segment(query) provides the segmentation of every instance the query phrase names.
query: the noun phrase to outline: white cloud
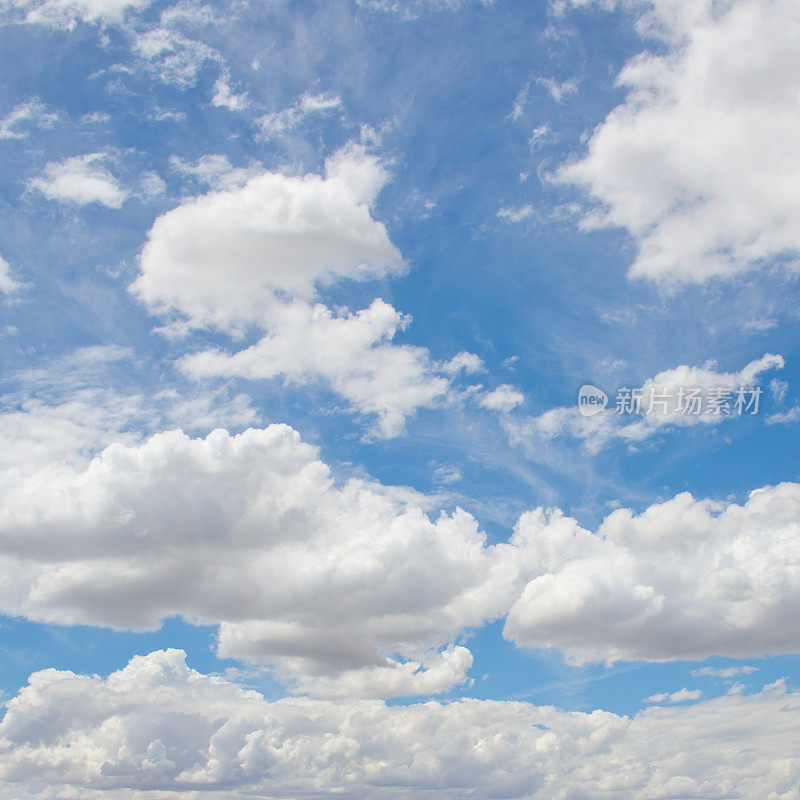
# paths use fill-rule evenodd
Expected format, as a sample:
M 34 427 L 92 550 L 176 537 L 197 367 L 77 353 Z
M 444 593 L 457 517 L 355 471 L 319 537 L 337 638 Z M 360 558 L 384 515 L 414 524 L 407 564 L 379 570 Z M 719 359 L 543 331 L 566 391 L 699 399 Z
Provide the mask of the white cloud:
M 154 171 L 146 171 L 140 179 L 141 191 L 145 199 L 151 199 L 164 194 L 166 190 L 166 184 L 159 174 Z
M 533 153 L 538 149 L 547 141 L 553 138 L 549 123 L 542 123 L 535 128 L 529 138 L 528 143 L 529 148 Z
M 501 207 L 497 213 L 498 218 L 514 223 L 519 223 L 524 221 L 529 218 L 537 216 L 537 211 L 531 204 L 526 204 L 518 208 L 506 207 Z
M 175 155 L 170 157 L 170 168 L 182 176 L 195 180 L 204 185 L 217 190 L 221 189 L 228 190 L 242 187 L 248 180 L 262 174 L 264 170 L 260 164 L 254 163 L 247 167 L 234 167 L 226 156 L 218 154 L 206 154 L 194 162 L 188 162 Z
M 343 278 L 358 278 L 402 271 L 404 264 L 382 224 L 372 218 L 369 208 L 387 177 L 378 159 L 351 145 L 328 159 L 324 177 L 311 174 L 298 178 L 269 171 L 251 179 L 242 188 L 215 192 L 189 200 L 155 220 L 141 257 L 141 274 L 131 287 L 138 297 L 156 311 L 178 311 L 196 325 L 213 325 L 228 329 L 243 324 L 264 321 L 263 309 L 278 291 L 306 297 L 313 296 L 316 285 Z
M 153 436 L 140 444 L 113 444 L 87 466 L 70 460 L 22 473 L 14 464 L 0 476 L 0 559 L 6 579 L 0 587 L 0 611 L 50 623 L 103 625 L 121 629 L 157 627 L 162 619 L 176 614 L 193 623 L 219 624 L 218 655 L 273 665 L 293 689 L 313 694 L 434 692 L 465 679 L 471 656 L 454 645 L 462 631 L 508 613 L 503 635 L 523 647 L 555 647 L 573 661 L 699 659 L 718 654 L 741 657 L 798 651 L 794 622 L 800 612 L 800 484 L 787 483 L 754 491 L 744 505 L 724 505 L 682 494 L 637 514 L 626 508 L 612 512 L 594 535 L 560 512 L 539 509 L 522 515 L 509 542 L 488 546 L 473 517 L 461 510 L 430 520 L 436 499 L 359 479 L 337 486 L 315 450 L 285 425 L 232 436 L 220 429 L 200 440 L 175 431 Z
M 512 121 L 516 121 L 520 118 L 524 111 L 529 99 L 529 93 L 530 85 L 526 84 L 518 93 L 512 106 L 512 109 L 507 118 Z
M 520 645 L 556 647 L 574 661 L 700 658 L 716 655 L 750 657 L 766 653 L 797 652 L 800 642 L 793 634 L 800 606 L 800 484 L 786 483 L 753 491 L 743 505 L 696 500 L 686 492 L 637 514 L 626 508 L 611 512 L 594 535 L 560 513 L 539 510 L 522 516 L 511 542 L 523 550 L 526 568 L 533 576 L 507 617 L 504 635 Z
M 593 131 L 586 156 L 559 169 L 558 180 L 579 184 L 603 205 L 588 215 L 586 225 L 619 226 L 630 231 L 640 248 L 629 274 L 666 282 L 702 282 L 714 276 L 728 276 L 787 257 L 796 258 L 800 247 L 800 203 L 796 189 L 800 179 L 800 139 L 797 135 L 797 118 L 800 111 L 800 17 L 795 0 L 745 0 L 722 4 L 706 0 L 693 4 L 658 0 L 632 5 L 641 12 L 647 34 L 659 33 L 661 53 L 646 51 L 626 64 L 617 81 L 629 90 L 628 97 Z
M 744 675 L 749 675 L 760 670 L 757 667 L 746 665 L 723 668 L 719 668 L 705 667 L 696 669 L 692 671 L 692 675 L 699 677 L 706 677 L 726 679 L 732 679 Z
M 800 734 L 800 699 L 780 681 L 755 694 L 727 696 L 689 705 L 653 707 L 629 717 L 606 712 L 567 712 L 526 703 L 478 700 L 393 706 L 377 701 L 328 702 L 289 698 L 273 702 L 221 678 L 206 676 L 187 668 L 182 651 L 170 650 L 133 657 L 127 667 L 104 678 L 54 670 L 38 671 L 11 701 L 0 727 L 0 775 L 4 796 L 24 798 L 39 794 L 95 800 L 109 796 L 143 800 L 168 793 L 179 800 L 220 792 L 230 799 L 344 796 L 356 800 L 490 798 L 567 799 L 590 796 L 597 800 L 635 797 L 752 800 L 791 798 L 800 777 L 796 743 Z
M 567 79 L 562 81 L 552 78 L 538 77 L 535 82 L 546 89 L 554 101 L 559 103 L 576 92 L 578 88 L 578 79 Z
M 313 697 L 331 698 L 370 697 L 390 697 L 436 695 L 468 681 L 467 672 L 473 664 L 472 653 L 465 646 L 451 646 L 432 657 L 426 667 L 417 661 L 399 662 L 387 658 L 384 665 L 345 671 L 333 676 L 320 676 L 298 680 L 297 691 Z
M 73 203 L 80 205 L 98 203 L 107 207 L 116 209 L 120 208 L 127 197 L 128 193 L 102 163 L 108 157 L 101 152 L 68 158 L 59 162 L 49 162 L 40 176 L 29 181 L 29 188 L 38 191 L 50 200 Z
M 356 313 L 344 312 L 335 314 L 323 305 L 310 305 L 302 301 L 287 303 L 273 302 L 261 309 L 267 321 L 268 333 L 254 345 L 231 355 L 218 350 L 200 352 L 182 359 L 179 368 L 195 379 L 220 376 L 254 379 L 267 379 L 283 376 L 295 383 L 302 384 L 321 379 L 348 401 L 353 409 L 378 418 L 378 434 L 387 437 L 397 436 L 403 431 L 405 420 L 420 407 L 428 407 L 445 397 L 449 384 L 448 380 L 437 373 L 424 348 L 391 344 L 394 335 L 406 326 L 408 319 L 382 300 L 375 300 L 369 307 Z
M 759 390 L 758 379 L 764 372 L 783 368 L 785 362 L 781 355 L 767 353 L 736 372 L 719 372 L 715 361 L 710 361 L 701 367 L 685 365 L 662 371 L 639 386 L 626 388 L 641 390 L 640 413 L 617 413 L 614 396 L 604 411 L 588 417 L 582 416 L 577 406 L 553 408 L 537 416 L 519 419 L 505 418 L 502 422 L 514 444 L 533 447 L 537 441 L 566 437 L 582 440 L 588 452 L 597 452 L 615 440 L 634 442 L 642 441 L 665 429 L 698 425 L 716 425 L 737 415 L 736 403 L 739 389 L 750 387 Z M 732 393 L 728 400 L 728 413 L 711 413 L 709 400 L 718 390 Z M 761 408 L 761 395 L 758 393 L 758 408 L 751 391 L 742 396 L 740 413 L 751 414 Z M 766 421 L 783 421 L 773 416 Z M 689 399 L 694 392 L 697 400 Z
M 0 139 L 15 139 L 27 137 L 30 128 L 51 128 L 59 118 L 57 113 L 47 111 L 45 106 L 37 97 L 19 104 L 0 120 Z
M 141 395 L 119 395 L 111 390 L 96 388 L 78 388 L 61 394 L 57 399 L 40 397 L 33 393 L 5 394 L 0 403 L 0 468 L 16 468 L 21 472 L 28 473 L 64 462 L 81 463 L 115 439 L 125 441 L 137 441 L 138 435 L 127 430 L 132 421 L 146 419 L 145 400 Z
M 187 431 L 205 433 L 222 425 L 238 429 L 257 422 L 257 415 L 245 395 L 230 396 L 226 391 L 164 391 L 146 395 L 112 388 L 112 372 L 133 369 L 136 362 L 133 351 L 113 345 L 99 345 L 80 348 L 36 367 L 6 375 L 7 387 L 0 400 L 0 471 L 10 469 L 21 474 L 28 474 L 69 464 L 81 469 L 105 447 L 114 442 L 138 444 L 145 435 L 165 426 L 178 426 Z
M 784 412 L 777 412 L 767 416 L 765 421 L 767 425 L 782 424 L 791 424 L 800 421 L 800 404 L 796 404 Z
M 702 690 L 690 690 L 685 687 L 672 693 L 663 693 L 655 694 L 647 698 L 645 702 L 649 704 L 661 704 L 665 703 L 672 704 L 683 703 L 689 701 L 698 701 L 702 694 Z
M 770 381 L 769 388 L 774 401 L 779 404 L 783 403 L 788 392 L 789 386 L 788 381 L 783 381 L 775 378 Z
M 12 275 L 11 268 L 8 262 L 0 255 L 0 293 L 7 294 L 12 294 L 20 288 L 20 284 Z
M 237 94 L 231 90 L 230 83 L 230 76 L 227 71 L 223 71 L 216 80 L 214 87 L 214 94 L 212 97 L 212 105 L 216 107 L 224 107 L 234 111 L 242 110 L 248 106 L 247 92 Z
M 441 371 L 450 377 L 453 378 L 462 373 L 467 374 L 473 374 L 485 371 L 485 366 L 483 360 L 476 354 L 465 351 L 461 351 L 455 356 L 447 362 L 441 366 Z
M 479 401 L 481 406 L 487 409 L 504 413 L 509 412 L 524 402 L 525 398 L 523 394 L 508 384 L 502 384 L 496 389 L 481 396 Z
M 415 19 L 428 12 L 443 11 L 454 11 L 468 5 L 478 5 L 489 6 L 493 4 L 494 0 L 356 0 L 357 4 L 369 10 L 397 14 L 402 18 L 408 20 Z
M 254 328 L 264 333 L 255 344 L 232 354 L 218 349 L 199 352 L 181 359 L 180 368 L 193 378 L 234 377 L 253 379 L 284 378 L 297 385 L 321 381 L 346 400 L 352 410 L 378 418 L 374 432 L 383 437 L 398 436 L 417 409 L 432 406 L 448 397 L 449 379 L 461 372 L 474 372 L 484 366 L 475 354 L 461 353 L 447 363 L 434 362 L 425 348 L 391 342 L 411 320 L 378 298 L 367 308 L 356 311 L 309 302 L 323 286 L 346 279 L 359 280 L 402 272 L 406 266 L 383 225 L 372 217 L 370 208 L 388 176 L 380 160 L 352 142 L 326 160 L 324 177 L 312 174 L 297 177 L 264 171 L 259 167 L 234 168 L 225 156 L 209 155 L 192 164 L 173 157 L 172 169 L 218 189 L 191 199 L 156 220 L 141 256 L 141 273 L 130 288 L 156 313 L 180 315 L 161 330 L 186 334 L 192 327 L 216 327 L 234 335 Z
M 343 110 L 343 105 L 340 97 L 329 93 L 321 93 L 305 92 L 294 105 L 276 112 L 272 112 L 262 117 L 259 122 L 263 135 L 267 137 L 280 135 L 291 131 L 297 127 L 310 116 L 327 114 Z
M 148 6 L 151 0 L 6 0 L 5 7 L 17 10 L 25 14 L 24 20 L 28 23 L 45 25 L 56 28 L 72 28 L 78 22 L 94 23 L 121 24 L 128 11 L 138 11 Z
M 316 451 L 287 426 L 277 425 L 232 436 L 219 429 L 204 439 L 192 439 L 177 431 L 156 435 L 138 446 L 112 445 L 87 467 L 55 464 L 26 476 L 9 469 L 0 481 L 0 562 L 7 577 L 0 586 L 0 609 L 51 623 L 104 625 L 120 629 L 155 628 L 163 618 L 178 614 L 192 622 L 220 624 L 218 654 L 277 666 L 282 679 L 307 692 L 399 693 L 441 691 L 451 681 L 462 682 L 472 659 L 464 648 L 446 649 L 463 629 L 500 615 L 513 598 L 515 566 L 507 559 L 508 546 L 488 546 L 473 517 L 460 510 L 431 521 L 425 513 L 431 501 L 415 493 L 354 479 L 338 489 Z
M 189 38 L 173 27 L 174 20 L 164 11 L 161 26 L 150 29 L 136 35 L 132 44 L 133 51 L 139 56 L 141 65 L 165 84 L 172 84 L 180 88 L 186 89 L 196 84 L 201 70 L 208 61 L 217 62 L 221 60 L 219 53 L 203 42 Z
M 80 123 L 93 125 L 106 123 L 111 120 L 111 115 L 106 112 L 99 111 L 95 111 L 84 114 L 80 118 Z

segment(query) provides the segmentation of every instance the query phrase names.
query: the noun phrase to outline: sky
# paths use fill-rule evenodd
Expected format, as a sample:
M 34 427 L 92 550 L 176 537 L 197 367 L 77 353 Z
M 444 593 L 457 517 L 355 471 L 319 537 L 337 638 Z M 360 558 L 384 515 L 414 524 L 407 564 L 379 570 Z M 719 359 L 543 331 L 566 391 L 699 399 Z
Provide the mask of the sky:
M 0 566 L 0 795 L 11 800 L 197 800 L 201 798 L 442 798 L 796 800 L 800 786 L 800 309 L 800 10 L 793 0 L 230 0 L 0 0 Z

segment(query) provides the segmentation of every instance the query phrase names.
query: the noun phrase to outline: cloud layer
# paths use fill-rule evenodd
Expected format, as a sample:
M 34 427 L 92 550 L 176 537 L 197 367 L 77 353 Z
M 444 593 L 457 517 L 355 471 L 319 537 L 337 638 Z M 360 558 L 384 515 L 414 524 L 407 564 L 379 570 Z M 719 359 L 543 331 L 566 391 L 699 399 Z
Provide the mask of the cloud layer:
M 143 629 L 158 627 L 161 619 L 178 613 L 191 622 L 220 623 L 218 654 L 279 665 L 285 679 L 312 693 L 315 679 L 325 677 L 323 689 L 339 695 L 350 685 L 354 692 L 412 694 L 443 690 L 465 678 L 472 659 L 464 648 L 436 655 L 464 629 L 501 613 L 509 603 L 509 560 L 501 556 L 505 546 L 487 547 L 474 519 L 461 510 L 432 522 L 424 512 L 430 501 L 419 494 L 356 480 L 337 488 L 315 450 L 287 426 L 276 425 L 231 436 L 220 429 L 204 439 L 191 439 L 178 431 L 154 436 L 140 446 L 111 445 L 85 469 L 48 468 L 23 479 L 14 469 L 5 475 L 0 526 L 0 549 L 5 574 L 0 599 L 3 612 L 49 622 Z M 420 664 L 435 670 L 431 675 L 416 671 Z
M 219 624 L 218 655 L 274 665 L 295 691 L 332 696 L 437 693 L 466 680 L 472 656 L 457 640 L 467 630 L 508 614 L 503 635 L 522 647 L 554 647 L 573 661 L 699 659 L 718 653 L 740 657 L 800 650 L 800 484 L 787 483 L 754 491 L 744 505 L 697 500 L 686 493 L 636 514 L 625 508 L 611 513 L 594 534 L 558 510 L 539 509 L 522 515 L 509 541 L 489 546 L 472 515 L 460 510 L 431 519 L 437 501 L 410 490 L 355 479 L 339 487 L 315 450 L 285 424 L 231 436 L 224 429 L 195 440 L 177 431 L 155 435 L 140 445 L 112 445 L 87 466 L 53 466 L 25 475 L 13 468 L 2 474 L 0 524 L 0 611 L 46 622 L 152 630 L 166 617 L 180 615 L 190 622 Z
M 630 718 L 606 712 L 579 713 L 515 702 L 465 700 L 445 705 L 435 703 L 389 707 L 379 700 L 336 703 L 297 699 L 268 702 L 256 693 L 187 668 L 182 651 L 170 650 L 133 658 L 127 667 L 105 679 L 52 670 L 39 671 L 11 702 L 0 728 L 1 776 L 7 796 L 24 797 L 41 790 L 86 800 L 112 793 L 133 800 L 175 791 L 177 798 L 197 797 L 196 791 L 219 791 L 231 798 L 345 795 L 354 798 L 499 798 L 528 798 L 532 800 L 608 800 L 630 795 L 651 800 L 675 797 L 790 800 L 800 777 L 796 744 L 800 731 L 800 698 L 779 682 L 749 696 L 734 695 L 686 706 L 651 708 Z

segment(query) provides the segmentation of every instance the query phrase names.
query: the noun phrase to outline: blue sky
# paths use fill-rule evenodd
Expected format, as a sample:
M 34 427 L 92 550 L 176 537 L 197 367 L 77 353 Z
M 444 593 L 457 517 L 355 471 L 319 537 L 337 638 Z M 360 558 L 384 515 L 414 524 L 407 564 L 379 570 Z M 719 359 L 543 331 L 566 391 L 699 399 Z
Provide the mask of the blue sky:
M 5 80 L 0 88 L 0 349 L 2 353 L 0 657 L 2 784 L 7 797 L 139 797 L 223 790 L 230 796 L 462 797 L 466 780 L 479 797 L 551 797 L 557 775 L 566 776 L 559 797 L 617 797 L 616 780 L 641 797 L 795 797 L 800 765 L 790 746 L 797 733 L 800 573 L 798 203 L 799 14 L 788 0 L 569 2 L 358 0 L 211 3 L 108 0 L 9 0 L 0 7 Z M 691 416 L 673 404 L 666 413 L 617 414 L 614 401 L 621 387 L 762 392 L 757 413 Z M 487 766 L 466 743 L 452 761 L 432 737 L 433 764 L 398 777 L 420 727 L 471 735 L 471 709 L 496 736 Z M 317 762 L 288 754 L 290 736 L 339 742 Z M 577 392 L 586 383 L 604 390 L 610 405 L 592 418 L 579 414 Z M 187 727 L 168 725 L 148 704 L 161 691 Z M 594 725 L 613 757 L 579 758 Z M 707 725 L 709 739 L 691 744 L 687 729 Z M 215 744 L 222 723 L 239 733 Z M 731 733 L 743 713 L 755 723 Z

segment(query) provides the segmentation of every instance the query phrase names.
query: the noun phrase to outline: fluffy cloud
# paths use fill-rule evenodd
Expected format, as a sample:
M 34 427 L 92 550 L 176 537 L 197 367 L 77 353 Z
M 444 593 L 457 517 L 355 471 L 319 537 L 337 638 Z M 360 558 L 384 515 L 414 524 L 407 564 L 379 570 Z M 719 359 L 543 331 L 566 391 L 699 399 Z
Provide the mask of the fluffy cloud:
M 709 0 L 693 3 L 659 0 L 629 4 L 641 12 L 645 34 L 659 36 L 659 53 L 647 51 L 627 63 L 617 81 L 630 92 L 594 131 L 585 157 L 560 169 L 556 178 L 582 186 L 602 204 L 585 219 L 588 226 L 621 226 L 637 239 L 640 249 L 629 273 L 668 282 L 702 282 L 714 276 L 727 276 L 786 257 L 796 258 L 800 245 L 800 205 L 796 188 L 800 180 L 800 145 L 796 123 L 800 107 L 800 16 L 795 0 L 746 0 L 722 4 Z
M 0 727 L 0 776 L 7 796 L 22 797 L 38 793 L 92 800 L 107 796 L 137 800 L 168 792 L 183 800 L 208 790 L 231 798 L 321 796 L 372 798 L 526 798 L 530 800 L 574 800 L 588 796 L 601 800 L 633 795 L 650 800 L 679 797 L 788 800 L 794 795 L 800 775 L 796 744 L 800 731 L 800 698 L 779 682 L 751 695 L 723 697 L 691 705 L 650 708 L 630 718 L 605 712 L 578 713 L 523 703 L 473 700 L 390 707 L 379 701 L 328 702 L 294 698 L 272 702 L 219 678 L 205 676 L 187 668 L 182 651 L 169 650 L 133 658 L 128 666 L 104 679 L 53 670 L 38 672 L 10 703 Z
M 640 400 L 632 407 L 626 399 L 618 414 L 614 396 L 610 398 L 611 406 L 591 416 L 583 416 L 577 406 L 550 409 L 538 416 L 519 419 L 507 417 L 501 420 L 513 443 L 532 448 L 539 441 L 563 437 L 581 440 L 588 451 L 595 453 L 616 440 L 632 443 L 643 441 L 663 429 L 701 425 L 716 425 L 732 416 L 757 413 L 761 406 L 761 397 L 758 379 L 767 371 L 783 368 L 785 362 L 781 355 L 767 353 L 735 372 L 719 372 L 716 362 L 710 361 L 701 367 L 682 365 L 661 372 L 634 388 L 640 392 Z M 711 400 L 720 393 L 730 392 L 727 402 L 727 411 L 721 406 L 717 414 Z M 746 391 L 739 398 L 739 390 L 748 388 L 756 391 Z M 775 418 L 767 417 L 768 423 Z
M 519 391 L 507 384 L 502 384 L 496 389 L 483 395 L 479 401 L 482 406 L 490 410 L 502 412 L 509 412 L 524 402 L 524 395 Z
M 745 657 L 768 653 L 797 652 L 800 642 L 797 620 L 800 608 L 800 484 L 786 483 L 754 491 L 743 505 L 697 500 L 686 492 L 637 514 L 622 508 L 609 515 L 594 535 L 558 512 L 537 511 L 522 515 L 511 542 L 524 551 L 527 569 L 534 575 L 508 613 L 504 636 L 522 645 L 556 647 L 574 661 L 698 658 L 719 654 Z
M 473 353 L 462 351 L 452 358 L 441 367 L 443 373 L 453 378 L 462 373 L 467 374 L 473 374 L 486 371 L 486 368 L 483 361 L 480 357 Z
M 141 256 L 141 272 L 131 289 L 157 313 L 176 312 L 187 320 L 176 327 L 212 326 L 231 332 L 248 325 L 266 332 L 258 342 L 233 354 L 218 350 L 198 352 L 181 360 L 181 369 L 193 378 L 230 377 L 265 379 L 281 377 L 296 385 L 321 380 L 347 401 L 352 410 L 378 418 L 374 432 L 385 437 L 400 435 L 407 419 L 420 407 L 430 407 L 446 396 L 450 381 L 460 371 L 472 372 L 482 364 L 476 355 L 461 354 L 446 364 L 434 363 L 424 348 L 394 344 L 392 340 L 411 320 L 378 298 L 367 308 L 356 312 L 309 302 L 318 288 L 341 279 L 362 279 L 403 271 L 404 263 L 382 224 L 371 217 L 370 207 L 387 177 L 381 162 L 359 145 L 350 144 L 327 159 L 324 177 L 311 174 L 300 177 L 233 167 L 223 156 L 208 156 L 191 165 L 174 158 L 172 168 L 212 185 L 225 188 L 190 200 L 156 220 Z
M 488 547 L 473 518 L 461 510 L 431 521 L 425 511 L 431 502 L 412 492 L 354 480 L 338 488 L 314 449 L 287 426 L 277 425 L 232 437 L 220 429 L 204 439 L 191 439 L 178 431 L 153 436 L 140 446 L 112 445 L 86 468 L 54 466 L 24 477 L 13 469 L 1 477 L 0 558 L 6 578 L 0 588 L 1 610 L 48 622 L 142 629 L 157 627 L 161 619 L 178 613 L 191 622 L 219 623 L 219 655 L 279 665 L 282 676 L 306 691 L 408 693 L 443 690 L 449 683 L 465 681 L 471 658 L 464 647 L 438 653 L 464 629 L 501 614 L 513 598 L 514 565 L 506 556 L 507 544 Z
M 227 330 L 245 323 L 264 323 L 264 308 L 278 292 L 310 298 L 318 285 L 342 278 L 361 278 L 401 271 L 403 259 L 390 241 L 385 228 L 371 216 L 369 208 L 387 177 L 378 159 L 351 145 L 326 161 L 325 177 L 313 174 L 297 177 L 267 172 L 249 180 L 243 187 L 195 197 L 156 219 L 141 255 L 141 273 L 131 288 L 139 298 L 157 312 L 177 311 L 196 325 L 213 325 Z
M 0 9 L 8 8 L 23 14 L 25 22 L 59 28 L 71 28 L 78 22 L 120 24 L 128 11 L 138 11 L 150 5 L 150 0 L 5 0 Z
M 116 209 L 120 208 L 128 195 L 127 191 L 120 186 L 117 180 L 102 163 L 106 157 L 102 152 L 69 158 L 59 162 L 51 162 L 47 164 L 42 175 L 29 182 L 29 188 L 39 192 L 51 200 L 85 205 L 95 203 Z
M 167 616 L 180 615 L 190 622 L 219 625 L 218 654 L 273 666 L 295 690 L 317 695 L 434 693 L 466 680 L 472 656 L 455 643 L 462 631 L 507 614 L 504 635 L 521 646 L 557 648 L 573 661 L 694 658 L 723 654 L 740 657 L 798 651 L 800 640 L 794 621 L 800 613 L 800 484 L 788 483 L 755 491 L 744 505 L 723 505 L 682 495 L 637 514 L 627 509 L 615 510 L 593 534 L 559 512 L 539 509 L 522 515 L 509 542 L 489 546 L 472 516 L 461 510 L 430 519 L 435 501 L 412 491 L 354 479 L 338 487 L 315 450 L 285 425 L 231 435 L 220 429 L 199 440 L 176 431 L 156 435 L 139 445 L 112 445 L 86 467 L 64 464 L 25 474 L 12 468 L 0 480 L 0 560 L 6 577 L 0 586 L 0 611 L 52 623 L 103 625 L 121 629 L 153 629 Z
M 298 301 L 289 304 L 271 303 L 269 307 L 269 333 L 256 344 L 232 355 L 219 351 L 204 351 L 183 359 L 181 369 L 194 378 L 215 377 L 271 378 L 283 375 L 296 384 L 323 379 L 357 411 L 378 417 L 378 435 L 386 437 L 396 436 L 402 432 L 406 418 L 418 408 L 430 406 L 446 394 L 450 381 L 437 373 L 424 348 L 390 344 L 396 332 L 407 324 L 408 320 L 388 304 L 376 299 L 370 307 L 354 314 L 349 312 L 335 314 L 326 307 Z

